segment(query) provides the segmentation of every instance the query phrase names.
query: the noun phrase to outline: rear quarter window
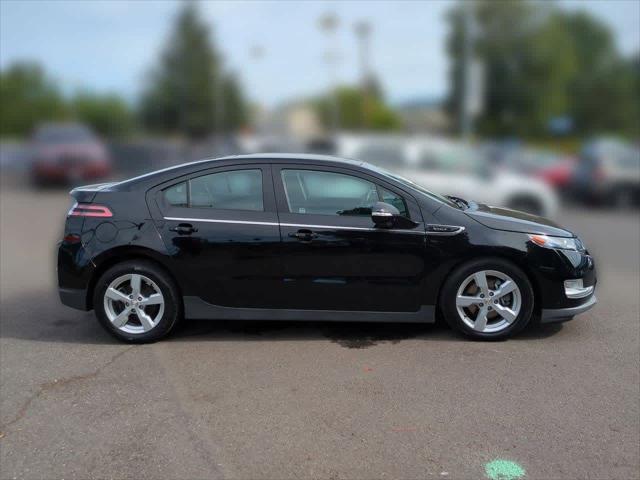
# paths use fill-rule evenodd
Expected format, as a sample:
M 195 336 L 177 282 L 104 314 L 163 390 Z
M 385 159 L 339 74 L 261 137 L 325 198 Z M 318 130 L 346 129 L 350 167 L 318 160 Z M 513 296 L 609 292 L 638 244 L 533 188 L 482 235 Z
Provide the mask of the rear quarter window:
M 188 191 L 186 182 L 183 182 L 168 188 L 164 190 L 164 196 L 165 200 L 169 205 L 179 207 L 188 207 Z
M 239 170 L 220 172 L 193 178 L 187 181 L 176 184 L 163 190 L 163 195 L 165 204 L 172 207 L 203 208 L 230 210 L 264 211 L 262 181 L 262 171 L 258 169 Z

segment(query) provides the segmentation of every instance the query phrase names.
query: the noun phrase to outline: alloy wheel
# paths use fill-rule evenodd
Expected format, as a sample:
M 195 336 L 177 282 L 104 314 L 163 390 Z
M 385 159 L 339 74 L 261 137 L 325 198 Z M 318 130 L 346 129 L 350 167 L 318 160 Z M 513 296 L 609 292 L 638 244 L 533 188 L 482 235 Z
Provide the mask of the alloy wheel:
M 104 309 L 109 320 L 115 328 L 127 333 L 134 334 L 145 333 L 153 329 L 161 320 L 164 312 L 165 302 L 160 288 L 149 278 L 140 274 L 126 274 L 117 278 L 110 283 L 104 294 Z
M 511 277 L 501 272 L 493 270 L 483 270 L 470 275 L 461 283 L 456 296 L 456 306 L 458 314 L 463 322 L 474 331 L 482 333 L 495 333 L 506 329 L 518 318 L 522 304 L 522 297 L 519 287 Z

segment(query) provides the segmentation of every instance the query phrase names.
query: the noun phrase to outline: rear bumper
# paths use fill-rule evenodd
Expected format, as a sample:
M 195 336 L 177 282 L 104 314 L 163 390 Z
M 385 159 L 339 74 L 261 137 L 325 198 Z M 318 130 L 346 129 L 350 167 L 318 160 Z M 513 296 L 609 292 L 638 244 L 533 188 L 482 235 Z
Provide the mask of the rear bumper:
M 59 243 L 57 263 L 58 289 L 60 299 L 63 304 L 70 307 L 86 311 L 92 309 L 91 300 L 88 296 L 91 278 L 95 269 L 90 257 L 80 242 L 71 242 L 63 241 Z
M 87 291 L 83 289 L 66 288 L 60 287 L 59 292 L 60 299 L 63 304 L 70 307 L 81 310 L 86 311 L 90 310 L 89 306 L 87 303 Z
M 585 312 L 593 307 L 597 303 L 597 299 L 595 295 L 592 295 L 587 301 L 577 306 L 565 308 L 553 309 L 543 309 L 541 312 L 541 316 L 540 323 L 553 323 L 571 320 L 574 316 Z

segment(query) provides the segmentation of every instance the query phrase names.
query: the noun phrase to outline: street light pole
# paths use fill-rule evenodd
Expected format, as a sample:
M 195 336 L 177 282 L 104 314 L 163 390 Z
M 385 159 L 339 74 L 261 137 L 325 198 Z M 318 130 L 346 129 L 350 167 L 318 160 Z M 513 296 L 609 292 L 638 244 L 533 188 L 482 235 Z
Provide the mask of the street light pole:
M 224 101 L 224 77 L 222 65 L 222 61 L 220 61 L 214 84 L 215 91 L 214 92 L 214 100 L 215 110 L 214 115 L 216 130 L 216 136 L 222 136 L 224 128 L 224 108 L 225 110 Z
M 370 63 L 370 47 L 369 43 L 371 32 L 371 24 L 365 21 L 361 21 L 354 24 L 354 29 L 359 42 L 362 99 L 362 125 L 365 130 L 369 125 L 370 109 L 370 85 L 369 83 L 372 79 Z
M 463 140 L 468 141 L 472 135 L 471 102 L 471 87 L 472 52 L 473 42 L 472 36 L 473 20 L 473 7 L 471 3 L 462 5 L 463 46 L 462 51 L 462 68 L 460 108 L 460 130 Z
M 336 134 L 340 127 L 340 115 L 338 94 L 337 87 L 337 65 L 339 61 L 339 57 L 336 33 L 339 25 L 339 19 L 335 13 L 330 12 L 320 17 L 319 22 L 320 29 L 324 31 L 327 35 L 329 40 L 329 46 L 326 52 L 325 57 L 329 71 L 329 97 L 332 105 L 331 124 L 331 128 L 332 134 Z

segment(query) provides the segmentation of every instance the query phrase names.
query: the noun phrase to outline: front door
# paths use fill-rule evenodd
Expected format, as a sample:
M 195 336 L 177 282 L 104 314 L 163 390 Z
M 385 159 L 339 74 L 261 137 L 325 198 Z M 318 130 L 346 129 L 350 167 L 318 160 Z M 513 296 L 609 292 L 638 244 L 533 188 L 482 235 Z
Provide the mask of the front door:
M 154 196 L 163 217 L 158 223 L 160 233 L 171 256 L 174 269 L 179 273 L 184 296 L 195 296 L 210 304 L 228 307 L 254 307 L 271 308 L 279 305 L 277 294 L 281 284 L 281 265 L 279 257 L 280 236 L 269 164 L 217 168 L 195 174 L 163 187 Z
M 404 312 L 420 310 L 424 290 L 425 260 L 425 242 L 424 225 L 419 208 L 410 196 L 372 177 L 347 169 L 298 165 L 281 165 L 272 167 L 282 235 L 283 286 L 290 308 L 321 310 L 351 310 Z M 415 223 L 412 227 L 386 229 L 376 227 L 370 217 L 371 207 L 377 200 L 392 204 Z

